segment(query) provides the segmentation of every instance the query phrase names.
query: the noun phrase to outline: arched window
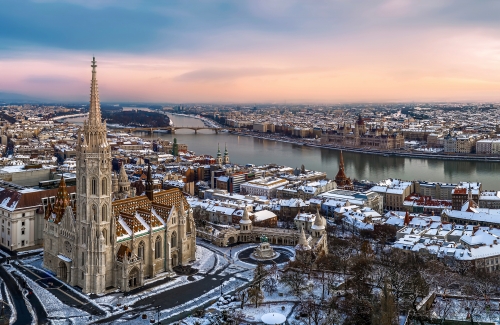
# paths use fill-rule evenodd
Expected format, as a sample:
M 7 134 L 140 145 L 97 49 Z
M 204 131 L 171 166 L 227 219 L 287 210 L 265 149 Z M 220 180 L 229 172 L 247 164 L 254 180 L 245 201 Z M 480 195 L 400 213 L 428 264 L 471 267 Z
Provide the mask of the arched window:
M 95 195 L 97 194 L 97 182 L 95 178 L 92 178 L 92 185 L 91 183 L 92 189 L 92 193 L 90 194 Z
M 81 257 L 81 265 L 84 266 L 85 264 L 85 257 L 84 252 L 82 252 Z
M 86 193 L 86 180 L 85 176 L 82 176 L 82 181 L 81 179 L 82 183 L 82 191 L 85 195 Z
M 144 252 L 144 247 L 145 245 L 143 241 L 141 241 L 138 246 L 138 254 L 137 254 L 139 258 L 139 259 L 143 260 L 145 259 Z
M 102 206 L 102 210 L 101 219 L 103 221 L 107 221 L 107 206 L 106 204 Z
M 155 259 L 161 258 L 161 244 L 162 240 L 160 236 L 159 235 L 156 239 L 155 244 Z
M 84 228 L 82 228 L 82 238 L 81 240 L 82 244 L 86 244 L 86 229 Z
M 177 235 L 175 231 L 174 231 L 171 236 L 171 248 L 172 248 L 176 247 L 177 241 Z
M 106 195 L 107 193 L 107 180 L 108 179 L 104 178 L 102 180 L 102 195 Z
M 98 219 L 97 212 L 97 208 L 94 204 L 92 207 L 92 213 L 94 221 L 96 222 L 98 221 L 97 217 Z

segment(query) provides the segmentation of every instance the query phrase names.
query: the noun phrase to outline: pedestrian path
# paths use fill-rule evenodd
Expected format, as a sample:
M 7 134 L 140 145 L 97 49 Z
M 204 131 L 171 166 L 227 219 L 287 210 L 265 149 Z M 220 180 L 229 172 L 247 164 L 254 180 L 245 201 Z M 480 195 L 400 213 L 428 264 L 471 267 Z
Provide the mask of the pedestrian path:
M 33 318 L 30 312 L 27 307 L 20 289 L 17 285 L 15 280 L 7 270 L 5 270 L 4 266 L 0 266 L 0 277 L 4 280 L 8 290 L 10 293 L 12 298 L 12 302 L 16 310 L 17 318 L 13 325 L 24 325 L 32 323 Z
M 78 308 L 92 315 L 103 316 L 107 313 L 99 308 L 88 299 L 85 299 L 84 296 L 78 294 L 71 289 L 66 285 L 49 273 L 38 269 L 31 269 L 19 264 L 15 264 L 16 269 L 45 289 L 52 293 L 53 295 L 63 303 L 69 306 Z

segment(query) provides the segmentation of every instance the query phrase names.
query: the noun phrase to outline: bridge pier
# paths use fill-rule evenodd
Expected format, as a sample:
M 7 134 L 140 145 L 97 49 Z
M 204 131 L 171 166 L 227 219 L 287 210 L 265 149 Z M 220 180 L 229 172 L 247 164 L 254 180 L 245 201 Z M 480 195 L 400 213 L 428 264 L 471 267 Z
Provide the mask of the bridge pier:
M 215 129 L 215 133 L 218 134 L 218 129 Z
M 195 135 L 196 135 L 198 130 L 197 129 L 193 130 L 195 131 Z
M 171 134 L 175 134 L 175 128 L 171 128 L 170 132 L 171 130 Z

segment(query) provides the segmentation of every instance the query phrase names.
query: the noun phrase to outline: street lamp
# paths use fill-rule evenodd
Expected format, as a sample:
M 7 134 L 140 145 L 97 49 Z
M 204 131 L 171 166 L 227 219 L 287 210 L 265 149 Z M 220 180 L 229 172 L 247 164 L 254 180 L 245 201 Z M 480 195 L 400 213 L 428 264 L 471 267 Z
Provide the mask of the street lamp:
M 158 305 L 157 308 L 157 316 L 158 324 L 162 324 L 160 322 L 160 305 Z

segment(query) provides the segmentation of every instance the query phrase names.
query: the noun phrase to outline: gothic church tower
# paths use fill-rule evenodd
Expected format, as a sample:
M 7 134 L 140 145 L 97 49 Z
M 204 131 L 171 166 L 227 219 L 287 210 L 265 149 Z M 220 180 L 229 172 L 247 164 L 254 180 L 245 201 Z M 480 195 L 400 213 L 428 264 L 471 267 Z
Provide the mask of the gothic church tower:
M 92 73 L 90 103 L 88 120 L 84 122 L 83 127 L 80 131 L 77 147 L 76 163 L 77 185 L 76 193 L 77 207 L 76 217 L 77 229 L 77 260 L 73 264 L 71 285 L 76 285 L 81 287 L 85 293 L 103 293 L 106 288 L 113 285 L 113 245 L 114 238 L 111 211 L 112 194 L 111 155 L 111 150 L 107 140 L 106 124 L 102 122 L 96 72 L 96 62 L 94 57 L 91 65 Z

